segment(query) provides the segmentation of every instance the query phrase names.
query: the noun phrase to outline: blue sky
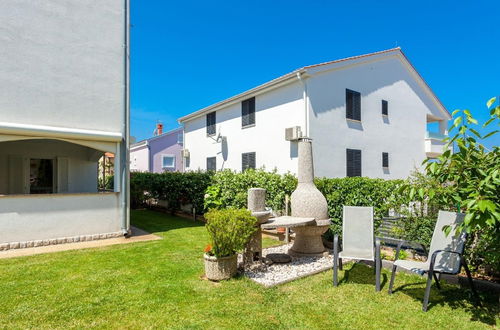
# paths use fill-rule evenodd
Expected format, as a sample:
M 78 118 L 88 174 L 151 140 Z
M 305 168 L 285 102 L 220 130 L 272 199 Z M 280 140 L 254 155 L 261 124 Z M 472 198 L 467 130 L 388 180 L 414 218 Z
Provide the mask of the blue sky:
M 486 102 L 489 98 L 500 94 L 500 1 L 285 1 L 151 1 L 131 0 L 131 130 L 132 135 L 139 140 L 151 136 L 156 120 L 162 120 L 167 130 L 177 126 L 177 118 L 303 66 L 400 46 L 410 60 L 449 110 L 468 108 L 482 122 L 487 117 Z M 487 145 L 500 145 L 500 134 Z

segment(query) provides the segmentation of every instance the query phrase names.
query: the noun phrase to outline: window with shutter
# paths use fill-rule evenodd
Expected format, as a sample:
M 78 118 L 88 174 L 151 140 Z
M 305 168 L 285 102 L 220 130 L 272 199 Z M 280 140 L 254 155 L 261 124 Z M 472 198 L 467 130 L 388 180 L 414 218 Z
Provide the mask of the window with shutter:
M 361 150 L 351 149 L 346 149 L 346 176 L 349 177 L 361 176 Z
M 216 112 L 213 112 L 206 115 L 206 127 L 207 135 L 210 136 L 215 135 L 216 133 Z
M 361 94 L 358 92 L 352 90 L 346 89 L 346 118 L 349 119 L 354 120 L 361 121 Z
M 207 163 L 207 171 L 216 171 L 216 157 L 209 157 L 206 159 Z
M 242 101 L 242 127 L 250 126 L 255 125 L 255 97 Z
M 249 168 L 255 169 L 256 167 L 256 153 L 254 152 L 250 152 L 248 153 L 242 153 L 242 171 L 244 171 Z
M 382 100 L 382 115 L 388 116 L 388 101 L 384 100 Z
M 385 168 L 389 168 L 389 154 L 387 152 L 383 152 L 382 155 L 382 167 Z

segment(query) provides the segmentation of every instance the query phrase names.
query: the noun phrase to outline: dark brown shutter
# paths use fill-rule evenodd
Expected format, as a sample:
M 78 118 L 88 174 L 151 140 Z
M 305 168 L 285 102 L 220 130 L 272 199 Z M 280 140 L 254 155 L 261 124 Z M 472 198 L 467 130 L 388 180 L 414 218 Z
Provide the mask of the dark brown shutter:
M 213 112 L 206 115 L 206 127 L 207 135 L 212 135 L 216 134 L 216 112 Z
M 361 176 L 361 150 L 350 149 L 346 149 L 346 176 L 351 177 L 357 176 Z
M 388 101 L 384 100 L 382 100 L 382 115 L 386 115 L 387 117 L 388 113 Z
M 348 119 L 357 120 L 361 121 L 361 94 L 358 92 L 352 90 L 346 89 L 346 118 Z
M 255 124 L 255 97 L 242 101 L 242 127 Z
M 207 163 L 207 171 L 216 171 L 216 157 L 209 157 L 206 159 Z
M 242 171 L 244 171 L 249 168 L 255 169 L 256 167 L 256 154 L 255 152 L 251 152 L 249 153 L 242 153 Z
M 389 154 L 387 152 L 383 152 L 382 155 L 382 164 L 384 168 L 388 168 L 389 166 Z

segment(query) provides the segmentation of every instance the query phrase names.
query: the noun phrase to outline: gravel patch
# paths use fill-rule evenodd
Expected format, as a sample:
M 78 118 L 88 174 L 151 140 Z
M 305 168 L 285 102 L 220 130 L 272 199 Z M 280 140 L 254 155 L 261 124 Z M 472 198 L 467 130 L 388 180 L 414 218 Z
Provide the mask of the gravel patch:
M 269 265 L 265 263 L 259 262 L 249 265 L 248 264 L 243 273 L 245 276 L 262 285 L 269 287 L 285 283 L 307 276 L 331 269 L 333 264 L 333 252 L 329 250 L 329 255 L 321 257 L 292 257 L 292 261 L 290 263 L 282 264 L 276 264 L 276 263 Z M 264 249 L 262 253 L 264 257 L 268 254 L 273 253 L 286 253 L 293 244 L 288 244 Z M 241 255 L 239 259 L 241 260 Z

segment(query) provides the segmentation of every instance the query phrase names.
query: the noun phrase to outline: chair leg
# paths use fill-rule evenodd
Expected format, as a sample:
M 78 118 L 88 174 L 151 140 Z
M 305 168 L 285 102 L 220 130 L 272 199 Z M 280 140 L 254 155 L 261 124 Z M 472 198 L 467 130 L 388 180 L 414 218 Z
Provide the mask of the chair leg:
M 482 306 L 479 296 L 475 288 L 467 263 L 466 263 L 464 258 L 462 256 L 462 264 L 465 270 L 468 280 L 469 285 L 474 296 L 476 300 L 477 306 Z
M 433 274 L 437 289 L 440 290 L 441 290 L 440 282 L 439 281 L 439 277 L 436 275 L 439 275 L 435 273 Z
M 338 259 L 336 255 L 334 255 L 333 266 L 333 285 L 336 286 L 338 285 Z
M 381 268 L 381 264 L 380 260 L 376 259 L 375 262 L 375 266 L 376 272 L 375 277 L 376 275 L 376 287 L 375 285 L 376 292 L 379 292 L 380 290 L 380 282 Z
M 395 277 L 396 273 L 397 267 L 396 265 L 393 265 L 392 269 L 391 278 L 389 283 L 388 294 L 392 294 L 392 290 Z
M 343 270 L 343 265 L 342 258 L 338 258 L 339 262 L 338 265 L 339 263 L 339 269 L 342 270 Z
M 431 288 L 433 275 L 433 271 L 432 270 L 428 272 L 428 276 L 427 283 L 424 296 L 422 309 L 425 313 L 427 311 L 428 303 L 430 295 Z

